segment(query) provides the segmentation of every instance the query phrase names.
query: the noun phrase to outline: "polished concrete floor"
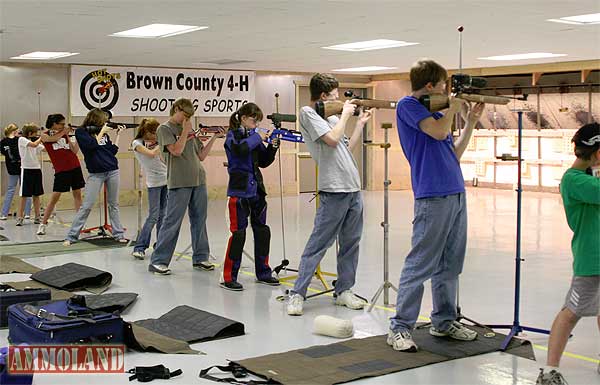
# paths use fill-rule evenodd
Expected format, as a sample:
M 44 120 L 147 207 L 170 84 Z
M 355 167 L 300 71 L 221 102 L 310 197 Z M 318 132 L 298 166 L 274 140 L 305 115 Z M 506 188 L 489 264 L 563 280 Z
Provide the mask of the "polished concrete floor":
M 31 264 L 46 267 L 73 261 L 110 271 L 113 275 L 113 284 L 108 292 L 134 291 L 140 294 L 139 300 L 123 315 L 127 321 L 160 316 L 178 304 L 186 304 L 243 322 L 247 331 L 246 336 L 191 345 L 207 355 L 176 355 L 127 353 L 125 363 L 126 368 L 162 363 L 173 369 L 181 368 L 185 374 L 169 381 L 174 384 L 211 383 L 198 378 L 199 370 L 210 365 L 226 363 L 226 359 L 238 359 L 335 342 L 333 338 L 311 334 L 314 316 L 325 314 L 353 320 L 357 337 L 385 333 L 394 308 L 385 308 L 382 296 L 373 312 L 354 311 L 334 306 L 331 297 L 323 296 L 307 301 L 303 317 L 286 316 L 284 304 L 275 300 L 289 285 L 273 288 L 255 284 L 252 273 L 253 265 L 249 259 L 244 260 L 240 281 L 246 289 L 240 293 L 225 291 L 218 286 L 220 271 L 206 272 L 193 271 L 188 255 L 172 262 L 173 276 L 155 276 L 147 273 L 147 262 L 133 260 L 130 248 L 28 259 Z M 468 193 L 469 221 L 469 240 L 467 257 L 460 284 L 460 304 L 465 315 L 483 323 L 510 324 L 513 318 L 515 248 L 516 194 L 510 191 L 470 189 Z M 570 280 L 571 271 L 570 230 L 567 226 L 559 195 L 525 192 L 523 208 L 521 319 L 521 325 L 548 329 L 563 302 Z M 495 353 L 442 363 L 359 381 L 372 384 L 534 384 L 539 368 L 545 363 L 547 335 L 526 334 L 535 346 L 536 362 L 501 353 Z M 355 292 L 369 298 L 375 293 L 383 278 L 383 234 L 380 224 L 383 217 L 383 193 L 365 192 L 365 224 Z M 600 350 L 600 335 L 595 318 L 584 318 L 577 326 L 561 364 L 565 376 L 570 384 L 600 384 L 600 374 L 596 372 Z M 390 280 L 396 285 L 410 242 L 413 199 L 410 191 L 390 192 Z M 284 197 L 286 252 L 292 266 L 296 266 L 312 227 L 314 204 L 309 193 L 296 197 Z M 208 221 L 211 247 L 216 263 L 221 263 L 228 236 L 224 200 L 210 202 Z M 0 232 L 14 242 L 61 239 L 67 231 L 65 225 L 51 224 L 45 237 L 35 236 L 36 226 L 30 223 L 18 229 L 12 219 L 0 223 L 5 229 Z M 125 375 L 38 375 L 35 384 L 127 384 Z M 279 197 L 270 196 L 269 221 L 272 230 L 271 265 L 276 265 L 282 257 L 282 238 Z M 122 219 L 132 238 L 135 234 L 137 216 L 135 207 L 122 208 Z M 177 248 L 183 251 L 189 243 L 190 237 L 186 218 Z M 431 295 L 427 286 L 420 315 L 426 318 L 431 310 Z M 331 249 L 323 261 L 323 271 L 335 271 L 335 259 Z M 60 219 L 69 222 L 72 212 L 59 212 Z M 0 346 L 6 343 L 7 330 L 0 330 Z M 87 224 L 98 223 L 98 214 L 92 214 Z M 250 235 L 245 250 L 254 250 Z M 321 286 L 315 280 L 314 290 Z M 396 299 L 391 292 L 391 303 Z

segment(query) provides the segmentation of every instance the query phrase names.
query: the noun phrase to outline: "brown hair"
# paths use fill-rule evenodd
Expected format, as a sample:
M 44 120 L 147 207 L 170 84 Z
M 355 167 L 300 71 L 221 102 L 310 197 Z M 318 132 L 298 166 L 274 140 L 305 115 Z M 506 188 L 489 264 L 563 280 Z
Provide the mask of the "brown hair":
M 28 123 L 24 125 L 23 124 L 22 130 L 23 136 L 27 138 L 33 133 L 37 133 L 35 132 L 39 131 L 39 127 L 36 124 L 32 123 Z
M 261 110 L 255 103 L 250 102 L 243 105 L 235 112 L 231 116 L 229 122 L 229 129 L 236 129 L 240 127 L 241 123 L 241 118 L 244 116 L 255 118 L 259 121 L 263 119 L 263 114 Z
M 152 118 L 144 118 L 140 123 L 137 129 L 137 134 L 134 139 L 141 139 L 148 133 L 150 133 L 155 134 L 157 129 L 160 124 L 156 119 Z
M 12 123 L 11 123 L 4 128 L 4 135 L 8 137 L 10 134 L 16 131 L 18 131 L 18 127 L 16 124 Z
M 420 59 L 411 67 L 410 76 L 412 91 L 416 91 L 421 89 L 429 83 L 435 86 L 439 81 L 445 81 L 448 77 L 446 69 L 434 61 L 429 59 Z
M 170 109 L 170 116 L 172 116 L 176 113 L 175 108 L 179 109 L 192 116 L 194 115 L 195 111 L 195 109 L 191 100 L 184 98 L 179 98 L 175 100 Z
M 311 98 L 314 101 L 320 99 L 322 93 L 324 92 L 328 94 L 333 90 L 339 87 L 339 83 L 336 78 L 329 74 L 325 74 L 317 73 L 311 78 L 309 88 L 310 88 Z
M 82 124 L 83 127 L 93 126 L 98 127 L 103 127 L 108 120 L 109 116 L 106 112 L 98 108 L 93 108 L 95 109 L 90 110 L 86 116 Z

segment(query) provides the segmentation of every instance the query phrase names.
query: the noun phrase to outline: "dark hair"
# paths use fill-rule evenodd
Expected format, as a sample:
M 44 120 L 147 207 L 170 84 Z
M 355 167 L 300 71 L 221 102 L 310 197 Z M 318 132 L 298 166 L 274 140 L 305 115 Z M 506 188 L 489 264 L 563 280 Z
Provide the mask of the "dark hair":
M 60 114 L 52 114 L 48 115 L 45 126 L 47 129 L 51 129 L 53 126 L 53 125 L 58 123 L 66 119 L 63 115 L 59 113 Z
M 95 109 L 90 110 L 86 116 L 82 124 L 83 127 L 88 127 L 90 126 L 102 128 L 107 121 L 108 119 L 108 115 L 104 110 L 97 108 L 93 108 Z
M 596 123 L 591 123 L 583 126 L 576 132 L 571 141 L 575 144 L 574 150 L 576 157 L 585 160 L 590 160 L 592 155 L 600 149 L 600 124 Z
M 434 61 L 429 59 L 420 59 L 411 67 L 410 76 L 412 91 L 416 91 L 421 89 L 429 83 L 435 86 L 438 82 L 447 80 L 448 76 L 446 69 Z
M 255 103 L 250 102 L 243 105 L 235 112 L 231 116 L 229 122 L 229 129 L 236 129 L 240 127 L 241 123 L 241 119 L 243 116 L 252 117 L 259 121 L 263 119 L 263 114 L 261 110 Z
M 30 135 L 31 134 L 36 132 L 40 129 L 39 128 L 35 123 L 26 123 L 28 124 L 24 124 L 21 130 L 24 137 L 28 138 Z
M 137 133 L 134 139 L 141 139 L 149 132 L 155 134 L 157 129 L 160 124 L 155 118 L 144 118 L 140 123 L 137 129 Z
M 324 92 L 328 94 L 333 90 L 339 87 L 339 83 L 336 78 L 329 74 L 325 74 L 317 73 L 311 78 L 309 88 L 310 88 L 311 98 L 314 101 L 320 99 L 322 93 Z

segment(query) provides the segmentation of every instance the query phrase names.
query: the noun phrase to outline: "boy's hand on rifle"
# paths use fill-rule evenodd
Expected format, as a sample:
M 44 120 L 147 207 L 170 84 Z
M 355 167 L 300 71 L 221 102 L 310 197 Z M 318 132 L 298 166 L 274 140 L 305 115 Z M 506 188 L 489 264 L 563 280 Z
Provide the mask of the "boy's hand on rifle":
M 371 119 L 372 115 L 372 109 L 362 109 L 358 117 L 358 119 L 361 124 L 365 124 Z
M 455 96 L 450 96 L 449 99 L 449 108 L 452 109 L 459 110 L 456 112 L 460 111 L 460 108 L 464 105 L 468 105 L 468 103 L 466 100 L 459 98 L 453 97 Z
M 475 105 L 470 108 L 470 110 L 467 115 L 467 121 L 473 124 L 477 123 L 481 117 L 485 107 L 485 103 L 476 103 Z
M 346 100 L 343 106 L 342 114 L 341 112 L 342 117 L 349 117 L 353 115 L 355 110 L 357 106 L 356 105 L 351 103 L 353 101 L 349 100 Z

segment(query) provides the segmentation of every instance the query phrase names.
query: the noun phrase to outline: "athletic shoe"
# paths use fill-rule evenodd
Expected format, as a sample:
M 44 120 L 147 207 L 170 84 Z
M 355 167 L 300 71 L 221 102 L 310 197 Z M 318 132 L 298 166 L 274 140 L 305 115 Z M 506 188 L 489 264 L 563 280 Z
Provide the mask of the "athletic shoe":
M 477 338 L 477 332 L 467 328 L 462 324 L 456 321 L 453 321 L 449 328 L 445 331 L 436 330 L 433 326 L 429 328 L 429 332 L 432 336 L 441 337 L 450 337 L 450 338 L 462 341 L 471 341 Z
M 544 369 L 540 367 L 540 372 L 538 377 L 536 381 L 536 385 L 569 385 L 564 378 L 561 373 L 555 370 L 552 370 L 548 373 L 544 373 Z
M 23 224 L 24 219 L 22 218 L 17 218 L 16 221 L 16 226 L 22 226 Z
M 9 218 L 7 216 L 3 215 L 1 215 L 0 218 L 0 220 L 6 220 Z
M 118 239 L 114 238 L 115 241 L 119 243 L 124 244 L 129 242 L 129 240 L 125 238 L 120 238 Z
M 134 250 L 131 255 L 135 258 L 140 260 L 144 260 L 145 258 L 145 252 L 142 250 Z
M 171 274 L 171 270 L 167 266 L 163 264 L 159 264 L 155 265 L 156 264 L 150 264 L 148 268 L 148 271 L 159 275 L 169 275 Z
M 408 352 L 417 352 L 418 348 L 412 337 L 411 333 L 408 331 L 403 331 L 395 333 L 391 330 L 389 330 L 387 340 L 387 344 L 393 347 L 393 349 L 397 351 Z
M 267 285 L 272 286 L 280 286 L 280 283 L 278 279 L 273 277 L 266 277 L 268 278 L 261 279 L 257 279 L 256 282 Z
M 68 240 L 64 240 L 62 244 L 64 246 L 70 246 L 75 242 Z
M 334 300 L 336 305 L 341 306 L 345 306 L 349 308 L 354 310 L 358 310 L 362 309 L 366 306 L 367 302 L 361 298 L 357 296 L 350 290 L 347 290 L 336 296 Z
M 243 285 L 235 281 L 230 281 L 232 282 L 221 282 L 219 285 L 223 288 L 227 290 L 236 291 L 242 291 L 243 289 Z
M 39 235 L 45 235 L 46 233 L 47 224 L 45 224 L 41 223 L 39 226 L 36 234 Z
M 36 224 L 40 224 L 41 222 L 41 217 L 35 217 L 33 223 Z
M 295 316 L 299 316 L 303 314 L 303 306 L 304 298 L 299 294 L 295 293 L 290 296 L 288 302 L 287 307 L 287 311 L 288 315 Z
M 24 219 L 30 219 L 30 215 L 26 215 L 25 214 Z
M 199 263 L 194 263 L 193 266 L 194 269 L 206 271 L 211 271 L 215 269 L 215 265 L 207 261 L 204 261 Z

